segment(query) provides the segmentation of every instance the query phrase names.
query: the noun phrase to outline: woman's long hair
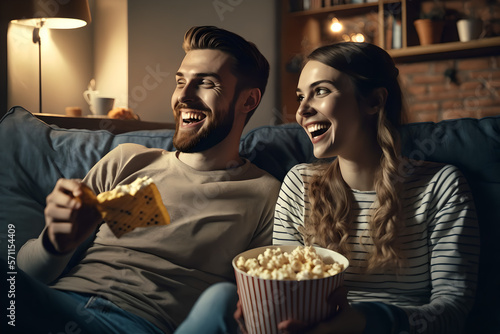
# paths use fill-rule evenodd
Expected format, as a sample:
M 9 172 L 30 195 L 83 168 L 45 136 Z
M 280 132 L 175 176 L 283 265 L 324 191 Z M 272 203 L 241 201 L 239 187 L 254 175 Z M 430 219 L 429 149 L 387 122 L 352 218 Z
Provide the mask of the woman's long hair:
M 402 122 L 403 106 L 402 92 L 398 80 L 398 71 L 391 57 L 384 50 L 372 44 L 348 42 L 321 47 L 312 52 L 307 59 L 318 61 L 348 75 L 354 84 L 358 100 L 362 100 L 379 87 L 385 87 L 388 92 L 386 104 L 378 113 L 377 128 L 377 140 L 382 152 L 379 171 L 375 179 L 375 188 L 377 199 L 372 207 L 371 216 L 368 223 L 369 229 L 368 233 L 374 245 L 369 254 L 367 270 L 371 271 L 376 268 L 400 268 L 403 260 L 399 251 L 398 234 L 401 227 L 401 204 L 398 195 L 399 183 L 395 182 L 400 162 L 400 149 L 399 128 Z M 339 251 L 349 257 L 351 250 L 347 242 L 353 217 L 354 198 L 351 190 L 342 177 L 338 161 L 336 158 L 332 163 L 318 165 L 319 172 L 312 179 L 308 192 L 311 208 L 309 217 L 305 222 L 302 232 L 307 244 L 315 243 L 321 246 Z

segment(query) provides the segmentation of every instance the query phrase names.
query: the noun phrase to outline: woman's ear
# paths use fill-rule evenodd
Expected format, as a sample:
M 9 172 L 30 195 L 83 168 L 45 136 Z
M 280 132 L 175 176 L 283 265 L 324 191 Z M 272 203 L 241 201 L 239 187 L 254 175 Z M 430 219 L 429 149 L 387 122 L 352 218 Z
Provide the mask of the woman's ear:
M 382 108 L 384 108 L 387 100 L 388 92 L 386 88 L 384 87 L 379 87 L 375 89 L 374 89 L 371 94 L 368 100 L 369 106 L 368 114 L 375 114 L 379 112 Z
M 259 104 L 261 100 L 262 95 L 260 89 L 256 88 L 253 88 L 249 89 L 244 89 L 239 97 L 244 99 L 243 103 L 242 110 L 243 113 L 247 113 L 255 109 Z

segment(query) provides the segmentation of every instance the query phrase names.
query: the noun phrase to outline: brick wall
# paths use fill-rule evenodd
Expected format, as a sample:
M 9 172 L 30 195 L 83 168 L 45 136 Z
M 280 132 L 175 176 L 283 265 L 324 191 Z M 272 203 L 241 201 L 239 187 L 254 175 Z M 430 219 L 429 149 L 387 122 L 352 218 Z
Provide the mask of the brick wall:
M 406 91 L 409 108 L 408 122 L 429 121 L 437 121 L 467 117 L 479 118 L 494 115 L 500 115 L 500 54 L 490 53 L 489 56 L 480 57 L 397 64 L 401 74 L 401 82 Z M 447 22 L 454 22 L 465 15 L 480 18 L 484 24 L 483 36 L 488 37 L 500 36 L 500 0 L 422 0 L 421 5 L 424 12 L 424 7 L 443 6 L 446 12 Z M 447 24 L 442 38 L 444 42 L 458 41 L 458 35 L 455 24 Z M 456 81 L 451 80 L 444 73 L 455 72 Z
M 406 99 L 408 103 L 408 122 L 414 122 L 431 121 L 436 122 L 441 120 L 468 117 L 479 118 L 494 115 L 500 115 L 500 56 L 492 56 L 475 58 L 437 61 L 406 64 L 399 64 L 401 82 L 406 95 Z M 454 80 L 444 74 L 455 73 Z

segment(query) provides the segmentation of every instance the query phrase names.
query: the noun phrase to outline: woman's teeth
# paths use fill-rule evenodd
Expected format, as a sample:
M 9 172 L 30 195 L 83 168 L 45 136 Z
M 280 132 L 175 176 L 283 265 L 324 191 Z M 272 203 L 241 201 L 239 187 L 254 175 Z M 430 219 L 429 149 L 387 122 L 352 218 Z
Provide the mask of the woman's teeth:
M 316 124 L 312 124 L 307 127 L 307 131 L 310 133 L 313 138 L 318 136 L 324 133 L 329 129 L 330 125 L 325 123 L 314 123 Z

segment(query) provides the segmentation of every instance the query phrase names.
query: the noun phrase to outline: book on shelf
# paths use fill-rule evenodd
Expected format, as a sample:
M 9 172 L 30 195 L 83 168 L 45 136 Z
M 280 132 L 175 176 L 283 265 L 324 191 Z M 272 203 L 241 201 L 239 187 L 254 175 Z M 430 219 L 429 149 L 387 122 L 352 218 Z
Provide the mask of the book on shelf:
M 322 0 L 309 0 L 310 2 L 310 9 L 314 10 L 315 9 L 319 9 L 323 7 L 323 5 Z

